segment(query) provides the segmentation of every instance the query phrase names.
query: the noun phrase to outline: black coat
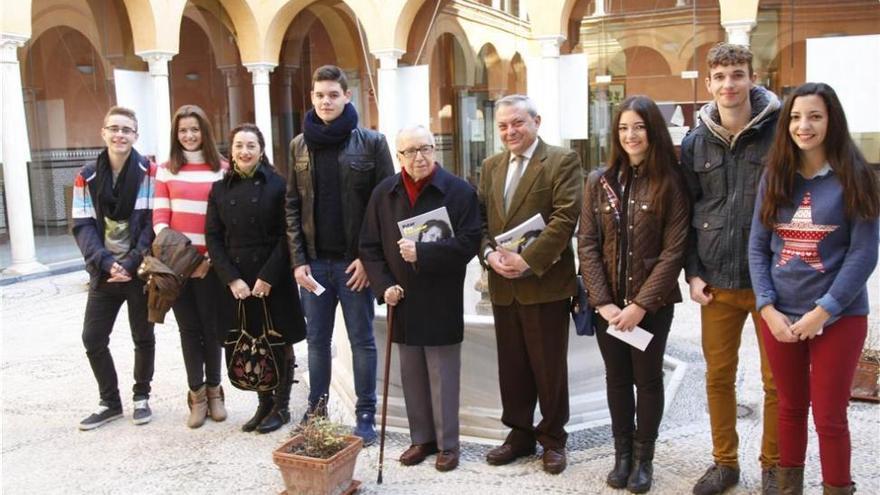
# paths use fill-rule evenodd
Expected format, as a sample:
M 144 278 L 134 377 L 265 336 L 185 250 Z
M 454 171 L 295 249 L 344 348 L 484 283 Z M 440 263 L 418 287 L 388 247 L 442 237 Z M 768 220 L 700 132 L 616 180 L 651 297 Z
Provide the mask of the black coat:
M 305 324 L 297 289 L 293 279 L 287 247 L 285 212 L 285 181 L 270 167 L 259 165 L 252 178 L 243 178 L 230 171 L 222 180 L 214 183 L 209 198 L 206 221 L 206 243 L 213 266 L 224 288 L 219 310 L 220 314 L 218 329 L 222 332 L 240 328 L 237 314 L 238 304 L 228 287 L 229 283 L 240 278 L 252 289 L 258 277 L 272 286 L 267 301 L 276 332 L 283 333 L 285 342 L 294 343 L 305 339 Z M 258 335 L 262 332 L 263 308 L 260 299 L 252 296 L 244 301 L 248 329 Z
M 373 290 L 381 304 L 386 289 L 398 283 L 404 289 L 405 295 L 394 311 L 394 342 L 420 346 L 452 345 L 463 341 L 463 288 L 467 264 L 478 251 L 481 235 L 479 205 L 475 189 L 469 184 L 437 166 L 435 174 L 419 195 L 413 208 L 410 203 L 399 173 L 382 181 L 373 192 L 365 214 L 360 243 L 360 259 L 364 264 Z M 446 206 L 455 237 L 431 243 L 418 242 L 416 246 L 417 262 L 413 264 L 402 260 L 397 242 L 402 237 L 397 222 L 438 208 Z

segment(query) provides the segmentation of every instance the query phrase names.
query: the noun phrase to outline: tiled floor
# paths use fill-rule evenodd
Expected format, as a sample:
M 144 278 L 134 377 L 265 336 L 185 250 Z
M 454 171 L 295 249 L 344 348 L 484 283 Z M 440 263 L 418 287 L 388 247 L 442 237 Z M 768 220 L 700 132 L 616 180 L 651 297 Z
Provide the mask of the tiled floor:
M 2 395 L 2 493 L 154 493 L 197 494 L 278 493 L 284 488 L 270 453 L 286 437 L 284 430 L 265 436 L 240 433 L 239 426 L 249 418 L 257 402 L 254 395 L 226 387 L 229 420 L 190 431 L 185 425 L 186 409 L 184 372 L 177 329 L 170 314 L 166 325 L 157 326 L 157 357 L 151 404 L 155 415 L 152 423 L 138 427 L 130 423 L 130 403 L 125 404 L 127 417 L 90 432 L 76 431 L 76 423 L 97 405 L 95 385 L 80 340 L 87 276 L 82 271 L 18 283 L 0 288 L 2 292 Z M 360 493 L 427 494 L 577 494 L 626 493 L 605 487 L 604 478 L 613 461 L 608 425 L 573 433 L 569 440 L 569 468 L 559 476 L 543 474 L 538 457 L 501 467 L 490 467 L 481 459 L 491 446 L 466 440 L 463 446 L 463 461 L 456 471 L 439 474 L 430 460 L 417 467 L 401 467 L 395 460 L 409 442 L 405 432 L 392 432 L 388 438 L 383 485 L 376 485 L 377 447 L 366 448 L 359 457 L 355 478 L 364 481 Z M 656 450 L 654 494 L 686 494 L 710 462 L 711 442 L 705 403 L 702 356 L 699 345 L 699 311 L 693 303 L 679 304 L 667 353 L 688 365 L 682 382 L 669 403 Z M 758 493 L 761 395 L 756 342 L 751 328 L 744 335 L 737 386 L 739 391 L 742 481 L 732 494 Z M 854 403 L 849 410 L 854 449 L 852 467 L 861 494 L 880 494 L 880 406 Z M 120 316 L 111 343 L 124 397 L 131 384 L 132 347 L 124 314 Z M 815 433 L 811 428 L 806 494 L 821 493 L 818 454 Z M 307 383 L 296 384 L 291 407 L 295 418 L 303 413 Z M 878 314 L 877 273 L 871 284 L 874 315 Z M 334 416 L 351 423 L 350 412 L 336 410 Z M 304 344 L 297 345 L 297 355 L 305 357 Z

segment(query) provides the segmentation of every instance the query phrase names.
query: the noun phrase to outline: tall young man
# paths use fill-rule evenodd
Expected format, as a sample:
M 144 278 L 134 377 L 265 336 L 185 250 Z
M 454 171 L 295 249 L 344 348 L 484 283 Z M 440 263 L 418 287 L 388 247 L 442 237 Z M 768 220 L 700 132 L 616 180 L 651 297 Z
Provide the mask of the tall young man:
M 771 145 L 780 106 L 779 100 L 772 92 L 755 84 L 751 52 L 744 46 L 721 43 L 710 49 L 707 59 L 709 73 L 705 83 L 714 100 L 701 108 L 699 115 L 700 125 L 686 137 L 681 146 L 681 159 L 692 198 L 693 217 L 685 270 L 692 299 L 701 305 L 702 346 L 705 360 L 707 397 L 712 433 L 714 463 L 696 484 L 693 491 L 697 495 L 719 494 L 739 482 L 738 439 L 736 428 L 737 410 L 735 384 L 741 335 L 746 318 L 750 315 L 757 329 L 759 320 L 749 274 L 748 257 L 748 238 L 758 183 L 764 168 L 763 159 Z M 776 493 L 775 468 L 778 461 L 777 436 L 777 396 L 761 336 L 758 332 L 764 390 L 763 437 L 760 460 L 762 467 L 762 493 Z
M 80 430 L 92 430 L 120 417 L 123 413 L 116 372 L 108 344 L 115 319 L 123 303 L 127 304 L 129 321 L 135 348 L 133 397 L 134 403 L 133 424 L 144 424 L 150 422 L 151 414 L 148 402 L 154 368 L 155 342 L 152 323 L 148 322 L 147 299 L 136 271 L 153 240 L 151 199 L 153 195 L 155 165 L 132 148 L 138 137 L 138 123 L 134 111 L 121 107 L 113 107 L 106 114 L 101 134 L 106 146 L 94 163 L 83 167 L 75 178 L 72 211 L 75 239 L 84 257 L 90 280 L 82 339 L 94 374 L 99 386 L 100 400 L 98 409 L 79 423 Z
M 566 468 L 566 424 L 569 418 L 567 359 L 570 299 L 577 289 L 571 240 L 581 207 L 583 183 L 580 159 L 573 151 L 544 143 L 537 135 L 541 119 L 531 99 L 521 95 L 509 95 L 496 102 L 496 125 L 506 150 L 489 157 L 483 163 L 479 191 L 483 232 L 481 248 L 483 262 L 489 269 L 489 289 L 495 322 L 503 423 L 511 429 L 503 445 L 489 451 L 485 459 L 492 465 L 502 465 L 535 453 L 536 443 L 543 445 L 543 468 L 547 473 L 558 474 Z M 496 236 L 526 221 L 540 213 L 547 227 L 520 252 L 507 250 L 495 243 Z M 542 420 L 536 427 L 533 422 L 536 403 L 540 405 Z
M 314 412 L 322 398 L 327 398 L 331 376 L 331 343 L 337 302 L 341 305 L 352 353 L 356 396 L 356 426 L 354 432 L 369 446 L 377 437 L 374 426 L 377 356 L 373 331 L 373 298 L 358 250 L 359 235 L 366 207 L 373 189 L 381 181 L 394 173 L 392 160 L 385 137 L 377 132 L 358 127 L 358 115 L 350 100 L 351 95 L 344 72 L 339 67 L 327 65 L 318 68 L 313 74 L 311 97 L 314 108 L 306 114 L 303 133 L 295 137 L 290 144 L 291 168 L 289 172 L 286 209 L 289 247 L 296 280 L 301 288 L 301 297 L 307 321 L 308 361 L 310 386 L 308 413 Z M 315 294 L 315 280 L 327 290 L 320 295 Z

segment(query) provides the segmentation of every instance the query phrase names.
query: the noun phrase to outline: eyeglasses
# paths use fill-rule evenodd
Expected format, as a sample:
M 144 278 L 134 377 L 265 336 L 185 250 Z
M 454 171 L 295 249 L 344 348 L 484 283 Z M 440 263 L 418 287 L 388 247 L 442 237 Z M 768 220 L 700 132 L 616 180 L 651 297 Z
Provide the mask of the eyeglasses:
M 433 145 L 424 145 L 417 148 L 412 148 L 398 151 L 399 154 L 408 159 L 415 158 L 416 154 L 421 153 L 424 157 L 433 153 L 435 149 Z
M 137 133 L 136 129 L 133 129 L 129 127 L 110 126 L 106 126 L 102 128 L 112 134 L 121 133 L 126 136 L 130 136 Z

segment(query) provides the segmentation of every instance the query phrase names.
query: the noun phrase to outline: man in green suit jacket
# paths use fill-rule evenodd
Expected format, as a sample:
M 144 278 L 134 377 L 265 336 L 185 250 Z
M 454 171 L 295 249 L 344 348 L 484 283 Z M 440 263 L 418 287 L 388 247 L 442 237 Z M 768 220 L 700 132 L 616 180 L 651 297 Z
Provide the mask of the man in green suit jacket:
M 502 422 L 512 429 L 504 443 L 487 454 L 488 464 L 502 465 L 535 452 L 536 441 L 543 445 L 543 467 L 548 473 L 557 474 L 566 468 L 565 448 L 567 435 L 564 428 L 569 418 L 567 360 L 570 298 L 576 294 L 576 275 L 571 240 L 581 207 L 583 183 L 581 164 L 577 154 L 571 150 L 546 144 L 537 135 L 541 120 L 532 101 L 527 96 L 511 95 L 496 101 L 496 124 L 506 150 L 483 161 L 479 190 L 483 232 L 481 258 L 489 271 L 489 287 L 495 321 L 499 367 L 499 379 L 503 410 Z M 519 253 L 497 246 L 494 237 L 524 222 L 539 212 L 547 225 L 539 236 Z M 540 405 L 543 420 L 536 426 L 532 425 L 536 402 Z

